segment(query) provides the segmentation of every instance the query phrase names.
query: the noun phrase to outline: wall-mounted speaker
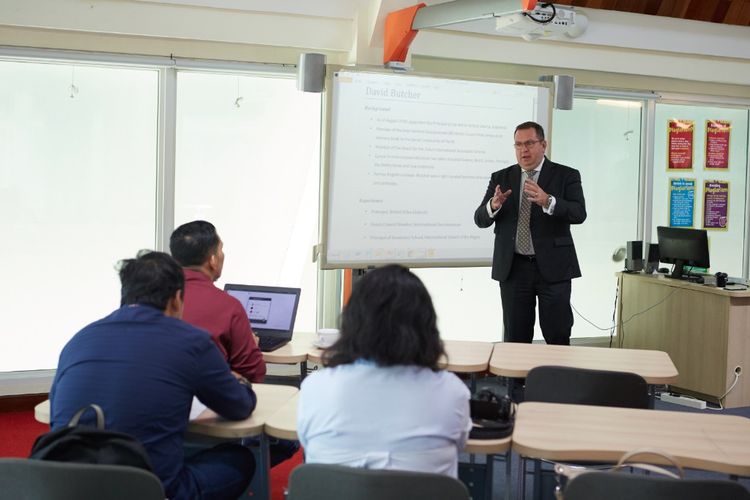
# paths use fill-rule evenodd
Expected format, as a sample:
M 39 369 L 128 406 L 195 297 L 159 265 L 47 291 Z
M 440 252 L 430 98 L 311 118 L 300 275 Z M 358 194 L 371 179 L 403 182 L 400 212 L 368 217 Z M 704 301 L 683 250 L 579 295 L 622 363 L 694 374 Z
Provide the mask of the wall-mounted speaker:
M 297 70 L 297 89 L 301 91 L 310 92 L 323 92 L 325 88 L 326 62 L 326 57 L 324 54 L 312 53 L 301 53 Z
M 645 253 L 646 263 L 645 272 L 650 274 L 658 270 L 659 264 L 659 248 L 657 243 L 647 243 L 647 249 Z
M 571 110 L 573 107 L 573 96 L 575 85 L 575 77 L 568 75 L 555 75 L 553 81 L 555 90 L 554 101 L 553 105 L 555 109 L 566 110 Z
M 643 241 L 628 241 L 626 245 L 627 253 L 625 264 L 626 271 L 633 272 L 638 272 L 642 271 L 644 267 L 643 254 Z

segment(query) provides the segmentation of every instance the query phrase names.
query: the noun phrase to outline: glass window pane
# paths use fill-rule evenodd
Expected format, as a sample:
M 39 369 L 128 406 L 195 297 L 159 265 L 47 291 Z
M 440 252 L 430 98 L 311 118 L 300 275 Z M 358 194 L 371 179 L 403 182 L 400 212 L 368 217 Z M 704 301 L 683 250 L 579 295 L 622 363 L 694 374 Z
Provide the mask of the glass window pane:
M 616 249 L 637 238 L 642 102 L 605 99 L 589 99 L 575 98 L 572 111 L 556 111 L 553 116 L 553 136 L 551 160 L 577 168 L 581 174 L 587 209 L 587 219 L 583 224 L 570 226 L 583 276 L 573 280 L 571 302 L 575 310 L 572 337 L 589 337 L 609 335 L 609 330 L 600 330 L 583 319 L 581 315 L 600 328 L 611 328 L 616 290 L 616 272 L 624 268 L 624 262 L 613 262 L 612 257 Z
M 153 248 L 155 241 L 155 203 L 156 183 L 158 71 L 148 70 L 0 61 L 0 211 L 4 214 L 6 242 L 0 248 L 0 258 L 6 263 L 0 301 L 3 305 L 3 330 L 0 336 L 0 372 L 55 368 L 62 347 L 77 330 L 119 306 L 119 281 L 114 267 L 119 259 L 134 256 L 139 248 Z
M 289 78 L 178 72 L 175 226 L 196 219 L 208 220 L 214 224 L 223 240 L 226 257 L 224 271 L 218 287 L 228 282 L 260 285 L 301 287 L 302 291 L 295 329 L 313 331 L 316 326 L 316 266 L 312 261 L 312 247 L 318 240 L 319 145 L 320 139 L 320 94 L 297 92 L 294 80 Z

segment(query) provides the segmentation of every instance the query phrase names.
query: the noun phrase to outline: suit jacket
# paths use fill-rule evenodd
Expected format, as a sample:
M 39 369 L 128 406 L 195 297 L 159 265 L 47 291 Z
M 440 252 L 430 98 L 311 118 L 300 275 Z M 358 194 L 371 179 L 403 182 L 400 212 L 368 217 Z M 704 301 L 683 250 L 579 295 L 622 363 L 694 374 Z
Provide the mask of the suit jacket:
M 587 218 L 580 174 L 577 170 L 567 166 L 555 163 L 545 158 L 538 180 L 539 186 L 547 193 L 555 197 L 556 203 L 553 215 L 545 214 L 539 205 L 531 203 L 530 231 L 540 273 L 547 282 L 559 282 L 582 276 L 570 230 L 570 224 L 580 224 Z M 492 278 L 501 282 L 505 281 L 509 275 L 515 250 L 516 232 L 520 202 L 521 168 L 516 164 L 492 174 L 486 193 L 475 212 L 474 219 L 477 226 L 484 228 L 494 224 L 495 239 L 492 269 Z M 504 191 L 513 190 L 494 218 L 489 217 L 486 207 L 488 202 L 493 196 L 497 185 Z

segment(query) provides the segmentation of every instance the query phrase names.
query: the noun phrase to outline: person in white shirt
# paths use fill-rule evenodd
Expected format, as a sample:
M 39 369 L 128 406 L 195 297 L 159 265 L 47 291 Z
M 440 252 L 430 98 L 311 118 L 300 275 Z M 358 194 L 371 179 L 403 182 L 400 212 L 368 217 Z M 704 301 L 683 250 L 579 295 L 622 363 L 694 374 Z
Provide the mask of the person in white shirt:
M 438 473 L 457 477 L 457 454 L 464 448 L 471 425 L 469 406 L 470 392 L 458 376 L 438 369 L 438 361 L 445 353 L 437 326 L 437 317 L 429 294 L 419 278 L 403 266 L 390 265 L 368 272 L 356 286 L 341 316 L 341 337 L 323 354 L 323 364 L 326 368 L 307 377 L 302 384 L 298 409 L 298 435 L 308 463 L 326 463 L 368 468 L 393 469 Z

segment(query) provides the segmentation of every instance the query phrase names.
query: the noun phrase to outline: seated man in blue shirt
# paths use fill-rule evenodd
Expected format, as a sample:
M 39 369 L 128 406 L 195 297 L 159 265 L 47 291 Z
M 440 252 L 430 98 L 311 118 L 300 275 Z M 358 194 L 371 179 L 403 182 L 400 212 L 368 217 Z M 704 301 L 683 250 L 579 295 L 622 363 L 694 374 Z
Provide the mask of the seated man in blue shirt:
M 184 278 L 181 267 L 166 253 L 148 252 L 122 262 L 119 272 L 121 283 L 121 307 L 106 317 L 89 325 L 76 334 L 63 348 L 50 394 L 52 430 L 65 426 L 76 410 L 94 402 L 103 408 L 107 429 L 128 433 L 138 439 L 148 451 L 155 473 L 162 481 L 166 495 L 170 500 L 235 499 L 245 490 L 254 473 L 255 462 L 251 451 L 238 444 L 227 444 L 204 450 L 185 460 L 183 453 L 183 436 L 187 427 L 193 395 L 224 418 L 235 420 L 247 418 L 255 408 L 256 398 L 248 382 L 232 372 L 208 333 L 182 321 Z

